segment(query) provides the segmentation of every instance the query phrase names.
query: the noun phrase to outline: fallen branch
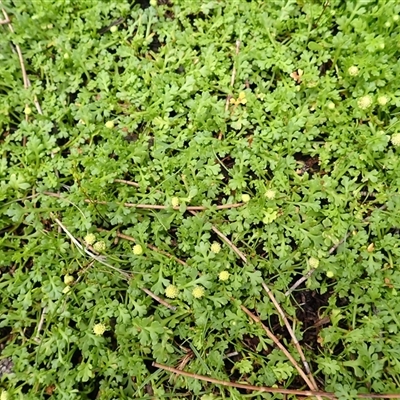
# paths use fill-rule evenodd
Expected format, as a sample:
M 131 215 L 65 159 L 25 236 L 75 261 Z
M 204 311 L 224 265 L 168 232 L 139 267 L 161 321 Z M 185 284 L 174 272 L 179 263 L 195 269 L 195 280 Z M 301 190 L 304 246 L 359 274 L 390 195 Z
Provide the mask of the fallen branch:
M 59 226 L 67 235 L 76 246 L 82 251 L 88 255 L 93 259 L 113 270 L 117 271 L 122 275 L 129 281 L 133 276 L 133 274 L 128 273 L 120 269 L 115 267 L 104 261 L 103 257 L 99 256 L 95 254 L 90 251 L 79 242 L 69 231 L 61 222 L 59 219 L 53 216 L 54 219 Z M 168 303 L 164 300 L 159 297 L 146 288 L 139 288 L 144 292 L 161 304 L 173 310 L 177 309 Z
M 180 208 L 179 206 L 173 207 L 174 206 L 156 205 L 146 204 L 124 203 L 117 203 L 115 204 L 130 208 L 147 209 L 163 210 L 168 209 L 179 210 Z M 219 210 L 224 209 L 238 208 L 244 205 L 244 203 L 236 203 L 230 204 L 218 205 L 214 207 Z M 202 211 L 209 210 L 212 206 L 208 207 L 204 206 L 186 206 L 186 211 Z M 111 202 L 94 200 L 89 199 L 85 199 L 84 202 L 91 204 L 96 204 L 105 205 L 112 204 Z M 64 199 L 59 193 L 43 192 L 43 194 L 53 197 Z
M 297 390 L 281 388 L 276 388 L 243 384 L 227 381 L 220 380 L 206 376 L 187 372 L 168 366 L 153 362 L 152 366 L 179 375 L 223 386 L 232 387 L 255 391 L 272 393 L 289 394 L 308 397 L 315 396 L 319 396 L 332 399 L 337 399 L 336 395 L 330 392 L 303 390 Z M 356 395 L 359 398 L 383 398 L 387 399 L 400 398 L 400 393 L 384 394 L 368 394 L 360 393 Z
M 156 252 L 174 260 L 180 264 L 186 267 L 190 267 L 189 266 L 186 262 L 167 252 L 158 248 L 155 246 L 150 244 L 146 244 L 147 247 Z M 123 239 L 136 243 L 137 241 L 131 236 L 117 232 L 116 231 L 116 236 Z M 102 232 L 106 232 L 110 232 L 103 228 L 97 228 L 98 231 Z
M 272 393 L 287 394 L 310 397 L 313 396 L 321 396 L 332 399 L 336 399 L 335 393 L 322 392 L 318 391 L 302 390 L 297 390 L 280 388 L 276 388 L 260 386 L 256 386 L 252 385 L 220 380 L 206 376 L 187 372 L 168 366 L 153 362 L 153 367 L 165 370 L 172 373 L 190 378 L 207 382 L 222 386 L 233 387 L 242 389 L 255 391 Z
M 148 289 L 144 288 L 141 288 L 141 290 L 147 294 L 155 300 L 166 307 L 174 311 L 176 310 L 176 307 L 171 305 L 167 302 L 158 296 L 156 295 Z
M 31 85 L 30 81 L 27 74 L 23 57 L 21 49 L 19 45 L 18 44 L 14 44 L 15 48 L 17 52 L 21 68 L 23 78 L 24 86 L 25 89 L 28 89 Z M 16 33 L 15 32 L 12 26 L 11 21 L 8 15 L 8 14 L 4 8 L 2 8 L 2 12 L 4 16 L 5 19 L 1 21 L 1 24 L 7 24 L 9 28 L 12 33 Z M 39 103 L 36 96 L 34 96 L 34 103 L 37 110 L 39 114 L 43 115 L 43 113 Z M 0 3 L 1 5 L 1 0 Z
M 114 179 L 114 182 L 118 183 L 122 183 L 132 186 L 139 188 L 141 186 L 138 183 L 131 181 L 120 179 Z
M 90 251 L 79 242 L 69 231 L 62 223 L 59 219 L 53 216 L 53 217 L 55 221 L 59 226 L 67 235 L 75 245 L 79 249 L 88 255 L 92 258 L 100 263 L 105 266 L 120 273 L 122 275 L 128 280 L 130 280 L 132 276 L 128 273 L 116 267 L 115 267 L 104 261 L 104 257 L 96 255 Z
M 160 210 L 169 209 L 178 210 L 181 208 L 178 206 L 175 207 L 171 206 L 157 205 L 145 204 L 123 203 L 117 203 L 118 205 L 122 205 L 125 207 L 143 209 L 149 209 Z M 237 208 L 242 206 L 244 203 L 238 203 L 234 204 L 228 204 L 215 206 L 217 210 L 224 209 Z M 185 210 L 192 211 L 204 211 L 210 209 L 210 207 L 200 206 L 187 206 Z M 110 204 L 110 202 L 85 199 L 85 203 L 91 203 L 105 205 Z
M 278 338 L 263 324 L 259 317 L 255 315 L 243 305 L 240 305 L 241 309 L 255 322 L 261 325 L 261 326 L 268 336 L 285 355 L 289 360 L 309 387 L 313 387 L 313 384 L 308 377 L 301 368 L 293 357 L 288 351 L 280 342 Z
M 235 64 L 236 60 L 234 60 L 231 78 L 230 86 L 233 88 L 236 76 L 236 68 Z M 226 99 L 225 111 L 227 111 L 229 108 L 229 104 L 232 97 L 233 96 L 229 94 Z M 235 51 L 236 57 L 239 55 L 240 47 L 240 40 L 237 40 L 236 43 L 236 47 Z
M 34 340 L 38 343 L 40 343 L 40 333 L 42 329 L 44 323 L 45 317 L 47 313 L 47 307 L 45 306 L 42 311 L 41 317 L 37 328 L 37 332 L 36 336 Z
M 312 385 L 309 389 L 317 391 L 318 390 L 318 386 L 312 374 L 307 361 L 300 345 L 286 317 L 286 316 L 269 287 L 262 281 L 262 285 L 264 289 L 280 315 L 290 335 L 298 353 L 301 359 L 306 373 Z M 318 399 L 321 400 L 321 396 L 317 396 Z

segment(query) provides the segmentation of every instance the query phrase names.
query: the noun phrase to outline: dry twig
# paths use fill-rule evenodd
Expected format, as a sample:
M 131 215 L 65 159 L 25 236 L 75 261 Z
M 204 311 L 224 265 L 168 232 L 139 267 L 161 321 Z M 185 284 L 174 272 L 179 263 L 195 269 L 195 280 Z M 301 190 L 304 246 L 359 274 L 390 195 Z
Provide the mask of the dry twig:
M 126 272 L 120 269 L 115 267 L 104 261 L 103 257 L 99 256 L 95 254 L 90 251 L 79 242 L 69 231 L 61 222 L 59 219 L 52 216 L 56 222 L 78 248 L 85 253 L 95 260 L 113 270 L 117 271 L 122 275 L 129 281 L 133 275 Z M 157 301 L 161 304 L 173 310 L 177 309 L 153 293 L 149 290 L 145 288 L 140 289 Z
M 21 68 L 23 78 L 24 86 L 25 89 L 28 89 L 31 85 L 30 81 L 27 74 L 25 65 L 21 49 L 19 45 L 18 44 L 14 44 L 15 48 L 17 52 Z M 6 11 L 2 6 L 2 12 L 4 16 L 5 19 L 0 22 L 3 24 L 7 24 L 9 28 L 12 33 L 16 33 L 15 32 L 12 26 L 11 21 Z M 43 113 L 39 103 L 36 96 L 34 96 L 34 103 L 37 110 L 39 114 L 43 115 Z M 1 0 L 0 3 L 1 5 Z
M 178 210 L 181 208 L 178 206 L 176 207 L 161 205 L 141 204 L 127 203 L 116 203 L 117 205 L 121 205 L 125 207 L 143 209 L 147 209 L 160 210 L 169 209 Z M 244 205 L 244 203 L 236 203 L 232 204 L 227 204 L 214 206 L 218 210 L 236 208 L 240 207 Z M 209 210 L 211 207 L 199 206 L 187 206 L 186 209 L 188 211 L 202 211 Z M 91 204 L 97 204 L 104 205 L 113 204 L 110 202 L 93 200 L 89 199 L 85 199 L 84 202 Z M 43 194 L 53 197 L 63 199 L 65 198 L 58 193 L 47 192 L 43 192 Z
M 41 317 L 37 328 L 37 332 L 36 334 L 35 341 L 39 343 L 40 342 L 40 338 L 39 336 L 43 326 L 46 314 L 47 314 L 47 307 L 45 306 L 42 311 Z
M 179 206 L 175 207 L 171 206 L 157 205 L 145 204 L 123 203 L 117 203 L 118 205 L 122 205 L 125 207 L 135 208 L 142 209 L 148 209 L 161 210 L 168 209 L 179 210 L 180 208 Z M 224 209 L 237 208 L 242 206 L 244 203 L 237 203 L 233 204 L 228 204 L 215 206 L 217 210 Z M 187 206 L 185 210 L 192 211 L 204 211 L 209 209 L 209 207 L 201 206 Z M 110 202 L 85 199 L 85 203 L 89 203 L 105 205 L 110 204 Z
M 281 388 L 277 388 L 258 386 L 227 381 L 220 380 L 206 376 L 187 372 L 168 366 L 164 365 L 154 362 L 153 365 L 154 367 L 165 370 L 172 373 L 190 378 L 212 383 L 218 385 L 232 387 L 261 392 L 287 394 L 310 397 L 311 396 L 321 396 L 326 397 L 332 399 L 336 399 L 334 393 L 310 391 L 294 390 Z
M 318 386 L 312 374 L 307 361 L 300 345 L 293 331 L 289 322 L 286 317 L 286 316 L 269 287 L 262 281 L 262 285 L 264 289 L 280 315 L 290 335 L 298 353 L 301 359 L 306 373 L 312 385 L 310 388 L 312 390 L 318 391 Z M 321 396 L 317 396 L 318 399 L 321 400 Z
M 213 225 L 212 226 L 212 230 L 229 246 L 245 263 L 247 262 L 247 258 L 246 257 L 230 240 L 221 232 Z M 197 215 L 197 213 L 193 211 L 189 210 L 190 211 L 192 215 Z
M 114 182 L 127 184 L 128 185 L 133 186 L 138 188 L 141 186 L 138 183 L 131 181 L 120 179 L 114 179 Z
M 59 219 L 53 216 L 53 217 L 55 221 L 60 227 L 64 232 L 68 236 L 78 249 L 79 249 L 95 260 L 111 269 L 117 271 L 122 275 L 128 280 L 132 279 L 131 278 L 131 274 L 128 273 L 116 267 L 115 267 L 104 261 L 103 257 L 99 256 L 95 254 L 90 251 L 79 242 L 69 231 L 62 223 Z
M 171 254 L 166 251 L 160 249 L 153 245 L 147 243 L 147 247 L 156 252 L 174 260 L 178 263 L 186 267 L 190 266 L 184 261 Z M 117 234 L 116 232 L 117 237 L 130 241 L 135 243 L 136 241 L 134 238 L 128 235 L 117 232 Z M 108 231 L 102 228 L 98 228 L 98 231 L 108 232 Z
M 147 294 L 155 300 L 166 307 L 174 311 L 176 310 L 176 307 L 171 305 L 167 302 L 149 290 L 145 288 L 141 288 L 141 290 Z
M 289 360 L 309 387 L 314 386 L 308 377 L 301 368 L 293 357 L 287 350 L 280 342 L 278 338 L 263 324 L 259 317 L 255 315 L 243 305 L 240 305 L 241 309 L 255 322 L 261 325 L 261 326 L 268 336 L 285 355 Z
M 235 67 L 236 60 L 234 60 L 230 84 L 232 88 L 233 88 L 236 76 L 236 65 Z M 236 57 L 238 56 L 240 49 L 240 40 L 237 40 L 236 43 L 236 50 L 235 48 Z M 229 108 L 229 104 L 232 97 L 231 95 L 228 95 L 226 100 L 226 104 L 225 108 L 226 112 Z
M 179 375 L 223 386 L 232 387 L 255 391 L 273 393 L 296 395 L 308 397 L 315 396 L 319 396 L 331 399 L 337 399 L 334 393 L 320 391 L 300 390 L 294 390 L 281 388 L 277 388 L 258 386 L 237 383 L 228 381 L 224 381 L 202 375 L 187 372 L 168 366 L 154 362 L 153 362 L 152 366 Z M 400 393 L 382 394 L 368 394 L 360 393 L 356 395 L 359 398 L 373 398 L 396 399 L 400 398 Z

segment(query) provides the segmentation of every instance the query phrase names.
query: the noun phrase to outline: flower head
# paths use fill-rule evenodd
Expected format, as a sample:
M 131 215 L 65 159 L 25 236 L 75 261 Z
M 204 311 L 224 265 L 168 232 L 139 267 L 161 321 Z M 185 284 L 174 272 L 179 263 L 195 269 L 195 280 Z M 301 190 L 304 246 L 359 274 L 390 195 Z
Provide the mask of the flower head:
M 393 20 L 396 21 L 398 21 L 400 19 L 399 14 L 398 16 L 397 14 L 393 16 Z
M 241 198 L 242 200 L 242 202 L 246 203 L 250 201 L 250 196 L 247 194 L 242 194 Z
M 174 197 L 171 199 L 171 203 L 173 207 L 178 207 L 179 205 L 179 199 L 178 197 Z
M 95 243 L 94 242 L 93 248 L 95 251 L 100 253 L 104 251 L 105 251 L 106 247 L 106 245 L 104 241 L 99 241 Z
M 334 272 L 332 271 L 328 271 L 327 270 L 326 275 L 328 278 L 333 278 L 334 276 Z
M 359 98 L 357 103 L 360 108 L 362 109 L 366 109 L 370 107 L 371 107 L 372 103 L 372 98 L 370 95 L 366 95 L 360 98 Z
M 332 110 L 335 109 L 336 106 L 334 102 L 328 102 L 327 105 L 328 109 Z
M 133 254 L 136 255 L 141 255 L 143 253 L 143 249 L 141 245 L 139 244 L 137 244 L 133 246 Z
M 105 124 L 106 128 L 111 129 L 114 127 L 114 123 L 111 119 L 109 122 L 108 120 Z
M 216 254 L 218 254 L 219 253 L 221 249 L 221 245 L 217 242 L 213 242 L 211 246 L 211 251 Z
M 205 292 L 203 287 L 199 286 L 198 286 L 193 289 L 192 294 L 194 298 L 199 299 L 203 297 Z
M 3 389 L 0 395 L 0 400 L 8 400 L 9 398 L 8 392 L 4 390 Z
M 227 271 L 225 270 L 220 272 L 218 278 L 219 276 L 219 280 L 223 281 L 227 281 L 229 279 L 230 275 L 231 274 Z
M 247 101 L 245 91 L 244 93 L 243 91 L 239 93 L 238 99 L 239 103 L 244 104 L 246 104 Z
M 28 106 L 26 106 L 24 110 L 25 115 L 30 115 L 32 113 L 32 109 Z
M 74 280 L 74 277 L 68 274 L 67 273 L 64 277 L 64 283 L 67 285 L 69 285 L 74 282 L 75 278 Z
M 357 76 L 359 73 L 359 69 L 358 67 L 353 65 L 348 68 L 348 72 L 350 76 Z
M 315 269 L 318 268 L 319 264 L 319 260 L 318 259 L 314 257 L 310 257 L 308 261 L 311 268 Z
M 111 33 L 115 33 L 118 29 L 118 27 L 114 25 L 114 26 L 111 27 L 110 30 Z
M 177 297 L 179 292 L 178 288 L 174 285 L 170 285 L 165 289 L 165 293 L 166 297 L 170 298 L 172 299 Z
M 275 198 L 276 194 L 275 190 L 269 189 L 265 192 L 265 197 L 269 199 L 269 200 L 273 200 Z
M 384 106 L 389 102 L 389 98 L 387 96 L 383 95 L 381 96 L 379 96 L 377 100 L 379 105 Z
M 235 105 L 236 106 L 240 105 L 238 104 L 243 104 L 243 105 L 247 103 L 246 95 L 244 91 L 240 92 L 238 98 L 236 99 L 232 97 L 230 100 L 230 103 Z
M 102 336 L 106 330 L 106 326 L 105 325 L 101 323 L 98 323 L 94 325 L 93 330 L 94 334 L 98 336 Z
M 84 238 L 85 243 L 88 245 L 92 245 L 96 240 L 96 236 L 92 233 L 88 233 L 90 234 L 87 234 Z
M 400 133 L 398 133 L 394 134 L 391 138 L 391 141 L 393 145 L 397 147 L 398 146 L 400 146 Z

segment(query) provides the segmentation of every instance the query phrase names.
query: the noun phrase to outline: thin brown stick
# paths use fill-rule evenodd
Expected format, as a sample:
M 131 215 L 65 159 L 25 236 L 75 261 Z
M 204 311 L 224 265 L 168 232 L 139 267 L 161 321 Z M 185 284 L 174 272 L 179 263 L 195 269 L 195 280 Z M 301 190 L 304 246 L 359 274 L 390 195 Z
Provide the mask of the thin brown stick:
M 128 185 L 133 186 L 138 188 L 141 186 L 138 183 L 131 181 L 120 179 L 114 179 L 114 182 L 127 184 Z
M 255 322 L 261 325 L 267 335 L 285 355 L 289 360 L 309 387 L 311 387 L 314 385 L 312 383 L 293 357 L 288 351 L 280 342 L 278 338 L 264 325 L 260 319 L 249 310 L 245 306 L 241 305 L 241 309 Z
M 67 235 L 76 246 L 82 251 L 88 255 L 93 259 L 108 267 L 109 268 L 118 272 L 122 275 L 128 280 L 132 279 L 131 278 L 131 275 L 120 269 L 111 265 L 104 261 L 103 257 L 97 255 L 91 252 L 78 241 L 69 231 L 62 223 L 59 219 L 54 217 L 54 220 Z
M 274 393 L 287 394 L 309 397 L 314 396 L 319 396 L 337 400 L 336 394 L 330 392 L 303 390 L 297 390 L 280 388 L 276 388 L 243 384 L 228 381 L 224 381 L 202 375 L 187 372 L 168 366 L 154 362 L 151 364 L 157 368 L 179 375 L 223 386 L 232 387 L 255 391 Z M 360 393 L 356 395 L 359 398 L 383 398 L 387 399 L 400 398 L 400 393 L 384 394 L 374 394 L 376 393 L 368 394 Z
M 329 249 L 328 254 L 329 255 L 333 254 L 341 244 L 342 244 L 348 239 L 351 234 L 351 233 L 348 232 L 341 240 Z
M 235 82 L 236 74 L 237 71 L 236 70 L 235 63 L 233 67 L 231 79 L 230 86 L 233 87 Z M 237 57 L 239 54 L 240 48 L 240 44 L 241 44 L 240 40 L 237 40 L 236 43 L 236 47 L 235 52 Z
M 39 343 L 40 341 L 40 333 L 42 329 L 44 323 L 45 317 L 47 313 L 47 307 L 45 306 L 42 311 L 41 317 L 37 328 L 37 333 L 35 339 L 35 341 Z
M 177 309 L 175 308 L 177 307 L 173 306 L 158 296 L 156 295 L 148 289 L 144 288 L 141 288 L 141 290 L 147 294 L 155 300 L 166 307 L 174 311 Z
M 15 48 L 17 52 L 21 68 L 23 78 L 24 86 L 25 90 L 31 86 L 30 81 L 27 74 L 25 65 L 21 49 L 19 45 L 18 44 L 14 44 Z M 5 20 L 3 21 L 4 24 L 8 24 L 9 29 L 13 33 L 15 33 L 9 17 L 8 14 L 4 8 L 2 8 L 2 12 L 4 16 Z M 34 103 L 37 110 L 39 114 L 43 115 L 43 113 L 39 103 L 36 96 L 34 96 Z M 0 0 L 0 4 L 2 4 L 1 2 Z
M 212 226 L 212 230 L 229 246 L 246 264 L 247 260 L 247 259 L 245 255 L 221 232 L 213 225 Z M 190 211 L 192 215 L 197 215 L 197 213 L 193 211 L 189 210 Z
M 314 273 L 316 269 L 314 268 L 310 270 L 306 273 L 306 274 L 293 284 L 290 288 L 285 294 L 285 296 L 288 296 L 295 290 L 304 282 Z
M 164 250 L 162 250 L 155 246 L 151 244 L 147 244 L 147 247 L 152 250 L 174 260 L 185 267 L 189 267 L 189 266 L 186 262 L 171 254 Z M 127 235 L 123 234 L 125 233 L 116 232 L 117 237 L 121 238 L 122 239 L 128 240 L 131 242 L 136 243 L 137 241 L 134 237 Z M 103 228 L 98 228 L 96 229 L 100 232 L 110 232 Z
M 230 247 L 246 264 L 247 260 L 247 259 L 245 255 L 221 232 L 213 225 L 212 228 L 213 231 Z
M 193 352 L 191 351 L 189 351 L 182 359 L 177 368 L 177 369 L 182 370 L 183 370 L 188 363 L 193 357 Z
M 170 206 L 158 205 L 145 204 L 123 203 L 116 203 L 125 207 L 135 208 L 142 209 L 149 209 L 160 210 L 169 209 L 178 210 L 181 208 L 178 206 L 174 207 Z M 236 203 L 234 204 L 230 204 L 220 205 L 216 206 L 216 209 L 226 209 L 242 207 L 243 203 Z M 185 210 L 192 211 L 204 211 L 209 209 L 209 207 L 201 206 L 187 206 Z M 91 203 L 105 205 L 110 204 L 110 202 L 85 199 L 85 203 Z
M 290 335 L 298 353 L 301 359 L 306 373 L 312 385 L 309 389 L 318 391 L 318 386 L 312 374 L 307 361 L 300 345 L 295 334 L 280 305 L 277 301 L 274 295 L 265 282 L 261 282 L 264 289 L 280 315 Z M 317 396 L 318 399 L 321 400 L 321 396 Z
M 172 373 L 190 378 L 207 382 L 222 386 L 239 388 L 253 391 L 275 393 L 296 395 L 309 397 L 314 396 L 321 396 L 326 397 L 332 399 L 336 399 L 335 394 L 326 392 L 314 391 L 307 390 L 307 391 L 278 388 L 267 387 L 261 386 L 256 386 L 252 385 L 220 380 L 206 376 L 187 372 L 168 366 L 154 362 L 153 362 L 152 366 Z
M 143 204 L 125 203 L 115 203 L 126 207 L 142 209 L 153 209 L 160 210 L 169 209 L 178 210 L 181 208 L 178 206 L 176 207 L 160 205 Z M 244 203 L 235 203 L 231 204 L 218 205 L 214 207 L 219 210 L 226 209 L 236 208 L 240 207 L 244 205 Z M 211 207 L 199 206 L 187 206 L 186 209 L 188 211 L 202 211 L 209 210 Z M 106 205 L 111 204 L 110 202 L 94 200 L 88 199 L 83 200 L 87 203 Z M 43 192 L 43 194 L 53 197 L 63 199 L 65 198 L 58 193 L 47 192 Z
M 61 222 L 59 219 L 55 218 L 54 219 L 56 222 L 78 248 L 85 253 L 95 260 L 108 267 L 109 268 L 118 272 L 122 275 L 129 281 L 133 275 L 111 265 L 103 260 L 103 257 L 97 255 L 92 253 L 77 240 Z M 148 294 L 148 295 L 161 304 L 173 310 L 177 308 L 172 306 L 168 303 L 157 296 L 149 290 L 145 288 L 141 288 L 141 290 Z
M 233 351 L 235 352 L 231 352 L 226 354 L 222 357 L 224 359 L 232 357 L 239 355 L 240 354 L 236 351 Z
M 236 59 L 233 64 L 230 86 L 233 88 L 236 76 L 236 67 L 235 65 Z M 225 111 L 228 111 L 229 107 L 229 104 L 232 97 L 233 96 L 229 94 L 226 100 Z M 239 53 L 240 49 L 240 40 L 237 40 L 236 43 L 236 51 L 235 49 L 236 57 L 237 57 Z
M 156 246 L 149 244 L 147 244 L 147 248 L 148 247 L 152 250 L 161 254 L 169 258 L 173 259 L 180 264 L 186 267 L 190 267 L 189 266 L 186 262 L 167 252 L 156 247 Z M 117 232 L 116 231 L 116 236 L 123 239 L 136 243 L 136 239 L 131 236 Z M 97 228 L 98 231 L 103 232 L 110 232 L 103 228 Z

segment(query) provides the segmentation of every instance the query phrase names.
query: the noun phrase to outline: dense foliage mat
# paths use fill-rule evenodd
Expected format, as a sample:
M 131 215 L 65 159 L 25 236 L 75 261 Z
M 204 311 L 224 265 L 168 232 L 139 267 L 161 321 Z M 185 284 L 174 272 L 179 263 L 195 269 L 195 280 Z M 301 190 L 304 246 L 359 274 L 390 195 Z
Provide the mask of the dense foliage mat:
M 10 22 L 0 24 L 0 202 L 0 350 L 2 398 L 108 399 L 194 398 L 209 399 L 284 398 L 281 394 L 259 393 L 176 376 L 152 365 L 156 362 L 222 380 L 279 388 L 308 389 L 293 365 L 259 325 L 247 316 L 241 304 L 258 316 L 299 362 L 296 350 L 261 282 L 267 283 L 287 315 L 309 363 L 318 388 L 344 398 L 354 398 L 357 393 L 399 392 L 400 382 L 400 257 L 399 240 L 400 218 L 399 108 L 399 2 L 391 1 L 219 0 L 113 0 L 56 0 L 50 1 L 2 0 Z M 291 292 L 291 286 L 308 273 L 308 279 Z

